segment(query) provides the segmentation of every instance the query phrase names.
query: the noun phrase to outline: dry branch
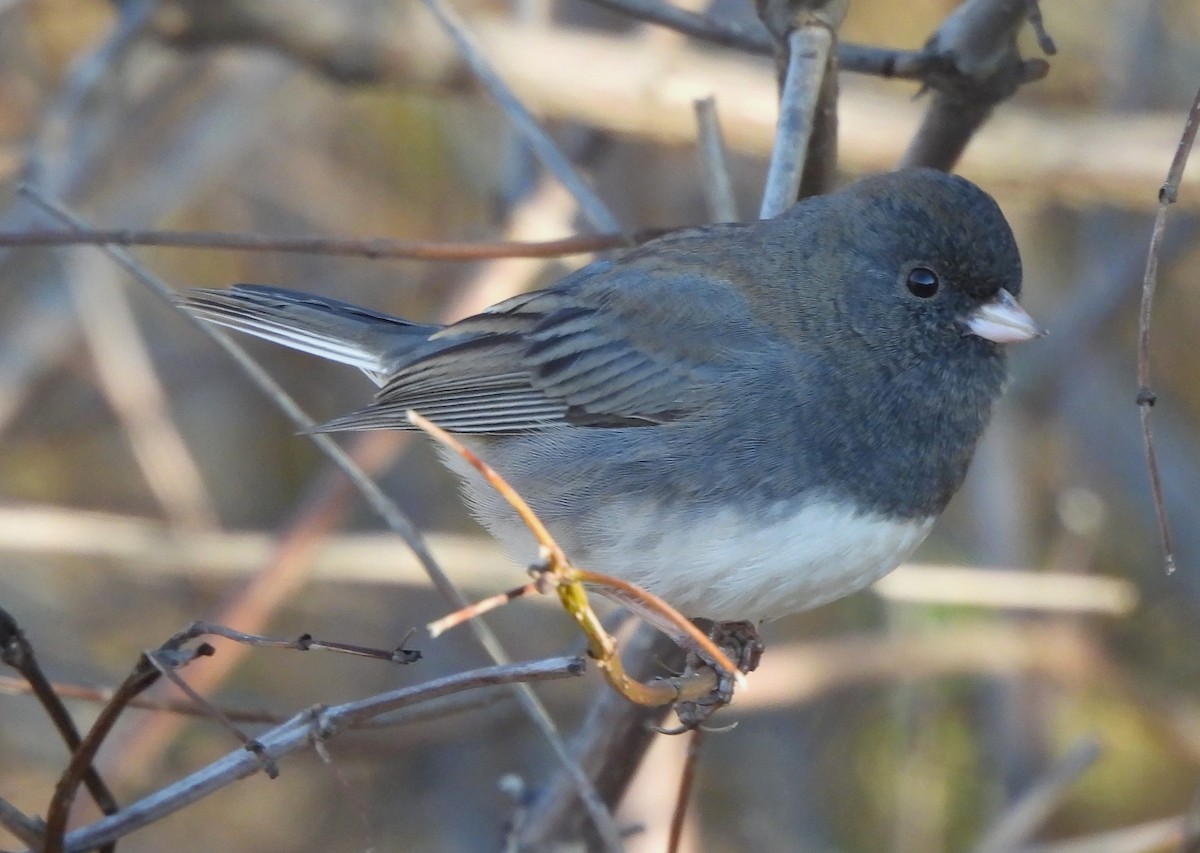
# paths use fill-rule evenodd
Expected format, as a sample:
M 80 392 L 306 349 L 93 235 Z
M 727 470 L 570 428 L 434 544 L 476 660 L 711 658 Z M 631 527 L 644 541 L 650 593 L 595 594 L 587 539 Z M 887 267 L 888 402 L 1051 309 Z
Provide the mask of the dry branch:
M 1151 410 L 1157 397 L 1151 387 L 1150 354 L 1150 327 L 1154 296 L 1156 290 L 1158 266 L 1169 207 L 1177 201 L 1184 172 L 1200 126 L 1200 90 L 1198 90 L 1191 105 L 1180 140 L 1166 177 L 1158 195 L 1159 203 L 1148 251 L 1139 316 L 1138 361 L 1137 375 L 1139 387 L 1136 398 L 1139 409 L 1146 456 L 1166 570 L 1169 575 L 1175 570 L 1174 549 L 1165 504 L 1151 421 Z
M 695 138 L 693 100 L 712 95 L 720 105 L 729 144 L 733 150 L 764 156 L 770 152 L 777 114 L 776 88 L 761 60 L 685 46 L 674 53 L 669 68 L 628 38 L 592 32 L 521 24 L 481 14 L 470 21 L 473 34 L 492 65 L 531 112 L 550 120 L 569 120 L 663 144 L 691 145 Z M 962 158 L 959 171 L 989 187 L 1009 187 L 1074 204 L 1099 202 L 1147 210 L 1146 186 L 1161 183 L 1161 163 L 1169 160 L 1178 138 L 1178 117 L 1155 113 L 1108 116 L 1065 113 L 1011 105 L 991 118 Z M 923 105 L 846 80 L 839 95 L 839 162 L 850 172 L 891 169 L 896 163 L 896 140 L 913 138 L 921 122 Z M 371 79 L 406 86 L 447 88 L 461 84 L 463 70 L 445 44 L 417 21 L 408 20 L 394 31 L 384 26 L 361 37 L 375 40 L 374 48 L 355 55 L 389 58 L 371 69 Z M 346 56 L 346 42 L 329 38 L 294 45 L 267 42 L 304 63 L 338 65 Z M 239 44 L 267 37 L 251 25 L 234 32 L 215 25 L 175 33 L 188 44 Z M 1196 194 L 1182 194 L 1184 206 L 1200 205 Z M 1014 150 L 1021 151 L 1022 169 L 1010 168 Z M 1200 177 L 1184 176 L 1183 188 L 1200 182 Z M 592 68 L 605 68 L 603 76 L 589 72 Z
M 501 665 L 456 674 L 412 687 L 399 689 L 353 702 L 301 712 L 286 723 L 256 738 L 254 751 L 240 749 L 173 784 L 165 787 L 112 815 L 66 835 L 64 850 L 74 853 L 117 839 L 166 816 L 237 780 L 259 772 L 264 760 L 274 762 L 290 753 L 308 747 L 313 739 L 328 740 L 346 728 L 386 713 L 453 693 L 499 684 L 511 684 L 578 676 L 583 672 L 583 661 L 578 658 L 556 658 L 530 663 Z

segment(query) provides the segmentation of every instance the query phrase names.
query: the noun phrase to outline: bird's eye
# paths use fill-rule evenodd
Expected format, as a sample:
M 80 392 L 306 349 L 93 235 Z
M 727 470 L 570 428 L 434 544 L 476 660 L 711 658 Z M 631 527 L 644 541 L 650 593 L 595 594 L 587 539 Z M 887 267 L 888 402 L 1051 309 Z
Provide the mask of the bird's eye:
M 906 285 L 909 291 L 915 296 L 922 299 L 927 299 L 933 297 L 939 289 L 939 278 L 934 271 L 926 267 L 918 266 L 909 271 L 906 280 Z

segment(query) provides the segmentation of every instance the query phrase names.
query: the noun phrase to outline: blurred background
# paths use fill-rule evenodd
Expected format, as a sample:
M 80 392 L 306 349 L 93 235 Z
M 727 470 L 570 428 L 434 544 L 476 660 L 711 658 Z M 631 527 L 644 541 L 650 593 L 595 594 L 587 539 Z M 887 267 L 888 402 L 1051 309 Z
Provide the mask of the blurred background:
M 1138 300 L 1156 199 L 1200 76 L 1200 8 L 1194 2 L 1059 2 L 1042 10 L 1058 49 L 1049 74 L 1002 105 L 968 150 L 960 171 L 994 194 L 1014 224 L 1026 266 L 1024 303 L 1052 336 L 1014 351 L 1014 380 L 964 488 L 915 560 L 955 568 L 953 576 L 903 569 L 875 590 L 766 626 L 767 655 L 748 692 L 716 720 L 740 725 L 707 741 L 685 839 L 685 850 L 952 851 L 975 849 L 1021 796 L 1064 770 L 1027 849 L 1176 850 L 1200 777 L 1200 366 L 1194 331 L 1200 319 L 1199 165 L 1185 183 L 1164 242 L 1153 338 L 1158 446 L 1180 570 L 1164 574 L 1134 402 Z M 386 648 L 447 610 L 409 554 L 221 352 L 94 247 L 4 249 L 0 255 L 0 604 L 17 619 L 53 680 L 112 687 L 146 650 L 196 618 L 285 637 L 301 634 Z M 0 226 L 6 233 L 58 225 L 17 192 L 26 180 L 103 228 L 149 228 L 437 241 L 550 239 L 588 231 L 570 198 L 532 159 L 419 3 L 354 0 L 250 4 L 12 0 L 0 3 Z M 691 100 L 715 92 L 742 217 L 756 214 L 774 122 L 773 61 L 691 41 L 576 0 L 460 3 L 487 54 L 630 230 L 707 222 Z M 513 773 L 533 789 L 549 779 L 556 761 L 513 700 L 494 692 L 480 706 L 399 727 L 345 734 L 328 744 L 331 766 L 309 751 L 283 760 L 278 781 L 252 776 L 124 840 L 122 850 L 497 850 L 516 806 L 498 782 Z M 590 258 L 443 262 L 140 247 L 134 254 L 174 288 L 260 282 L 314 291 L 417 319 L 450 320 L 557 277 Z M 283 716 L 486 664 L 466 630 L 438 638 L 413 637 L 425 660 L 408 669 L 343 657 L 229 645 L 183 674 L 219 706 Z M 474 598 L 524 582 L 468 516 L 425 441 L 386 435 L 350 443 L 423 532 L 451 576 Z M 213 721 L 130 710 L 101 752 L 100 768 L 125 804 L 238 747 Z M 841 75 L 841 177 L 895 166 L 925 110 L 916 83 Z M 67 755 L 38 705 L 10 678 L 0 683 L 0 795 L 28 814 L 43 814 Z M 373 387 L 354 371 L 249 340 L 244 344 L 319 421 L 364 405 Z M 944 0 L 855 0 L 840 35 L 845 41 L 917 50 L 957 4 Z M 620 817 L 646 828 L 629 849 L 662 850 L 684 740 L 660 738 Z M 525 599 L 487 618 L 517 660 L 578 651 L 582 646 L 560 609 Z M 595 672 L 536 689 L 567 735 L 604 686 Z M 720 1 L 714 11 L 753 22 L 750 4 Z M 73 699 L 69 707 L 86 727 L 101 705 Z M 1024 55 L 1040 56 L 1032 31 L 1021 38 Z M 76 823 L 96 817 L 81 795 Z

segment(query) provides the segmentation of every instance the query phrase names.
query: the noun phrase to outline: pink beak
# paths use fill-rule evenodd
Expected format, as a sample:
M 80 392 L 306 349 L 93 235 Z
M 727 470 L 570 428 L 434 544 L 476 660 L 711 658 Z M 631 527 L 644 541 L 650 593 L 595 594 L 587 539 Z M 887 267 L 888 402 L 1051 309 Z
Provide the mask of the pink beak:
M 997 343 L 1016 343 L 1043 336 L 1047 334 L 1017 302 L 1010 292 L 1001 288 L 994 298 L 973 312 L 967 319 L 967 327 L 971 333 Z

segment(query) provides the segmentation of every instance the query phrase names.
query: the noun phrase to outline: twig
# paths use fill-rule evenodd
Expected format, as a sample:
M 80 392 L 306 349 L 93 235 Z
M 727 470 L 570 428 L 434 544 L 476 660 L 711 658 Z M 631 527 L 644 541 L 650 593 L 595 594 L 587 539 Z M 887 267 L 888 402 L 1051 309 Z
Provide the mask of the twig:
M 618 599 L 624 603 L 636 603 L 635 611 L 650 618 L 652 624 L 667 623 L 689 640 L 692 651 L 699 651 L 718 667 L 740 687 L 745 687 L 745 676 L 723 651 L 691 622 L 683 617 L 661 598 L 621 578 L 590 570 L 576 569 L 579 579 L 590 586 L 606 587 L 619 593 Z
M 282 648 L 300 651 L 325 650 L 399 664 L 412 664 L 422 659 L 421 651 L 407 649 L 406 645 L 413 632 L 409 633 L 399 647 L 393 650 L 378 649 L 340 642 L 316 639 L 309 634 L 303 634 L 295 639 L 273 638 L 241 632 L 222 625 L 205 622 L 195 622 L 185 631 L 192 637 L 207 635 L 219 636 L 240 643 L 257 647 Z
M 221 625 L 236 625 L 246 631 L 262 631 L 302 584 L 311 579 L 309 560 L 323 545 L 326 536 L 335 529 L 353 499 L 354 487 L 336 468 L 329 465 L 321 470 L 299 499 L 299 504 L 276 533 L 270 536 L 251 572 L 218 603 L 211 620 Z M 166 714 L 141 718 L 137 725 L 129 728 L 118 744 L 123 760 L 116 769 L 127 779 L 135 778 L 182 727 L 182 721 Z M 209 665 L 189 675 L 189 681 L 201 694 L 212 695 L 249 653 L 248 645 L 242 644 L 226 649 Z M 349 447 L 353 461 L 371 478 L 391 462 L 394 433 L 368 433 Z M 378 534 L 395 557 L 403 553 L 414 571 L 414 583 L 428 584 L 428 576 L 418 556 L 406 549 L 396 547 L 395 533 L 389 531 Z M 114 531 L 110 528 L 101 538 L 111 539 Z M 384 568 L 384 576 L 395 577 Z
M 689 802 L 696 775 L 696 771 L 702 746 L 706 738 L 706 731 L 701 728 L 695 728 L 690 733 L 684 766 L 681 773 L 677 798 L 670 825 L 667 849 L 668 853 L 677 853 L 681 842 Z
M 434 559 L 420 534 L 396 505 L 328 435 L 312 431 L 317 425 L 261 366 L 227 335 L 181 311 L 206 336 L 224 350 L 299 430 L 307 435 L 351 482 L 373 510 L 410 548 L 441 595 L 455 607 L 464 607 L 468 602 Z M 573 763 L 552 719 L 540 701 L 525 684 L 515 681 L 517 699 L 570 774 L 590 815 L 608 838 L 616 838 L 620 835 L 585 774 Z M 136 279 L 169 304 L 174 305 L 170 288 L 160 279 L 149 273 L 127 252 L 117 247 L 104 246 L 103 250 Z M 498 665 L 508 662 L 509 658 L 493 632 L 480 620 L 472 620 L 470 627 L 480 645 Z M 23 191 L 38 204 L 72 227 L 87 228 L 87 222 L 27 186 Z
M 535 581 L 480 600 L 462 609 L 427 624 L 426 629 L 434 640 L 446 631 L 509 603 L 516 599 L 538 591 L 539 583 Z
M 662 25 L 704 41 L 767 56 L 774 55 L 775 42 L 763 27 L 701 14 L 654 0 L 588 0 L 596 5 L 645 21 Z M 889 78 L 920 79 L 936 58 L 926 52 L 897 50 L 840 42 L 837 46 L 838 64 L 843 70 Z
M 798 194 L 801 199 L 830 192 L 834 189 L 837 173 L 839 146 L 839 70 L 836 51 L 832 51 L 828 56 L 825 70 L 821 78 L 820 85 L 812 118 L 812 131 L 809 138 L 808 148 Z M 838 41 L 834 32 L 834 48 Z
M 72 753 L 77 752 L 82 742 L 79 731 L 54 686 L 46 677 L 37 660 L 32 646 L 12 615 L 0 607 L 0 660 L 18 671 L 47 713 L 67 748 Z M 111 814 L 118 809 L 117 801 L 95 768 L 90 763 L 82 770 L 82 780 L 99 809 L 106 814 Z
M 64 836 L 71 806 L 74 801 L 76 791 L 104 740 L 112 729 L 132 698 L 145 690 L 159 678 L 160 673 L 147 654 L 141 657 L 138 663 L 115 693 L 112 699 L 100 712 L 88 733 L 73 752 L 70 761 L 60 777 L 47 810 L 45 839 L 43 853 L 62 853 L 66 849 Z M 174 637 L 157 650 L 174 667 L 183 666 L 198 657 L 211 655 L 214 649 L 205 642 L 190 650 L 179 648 L 184 638 Z M 100 843 L 107 843 L 114 839 L 103 839 Z
M 15 836 L 35 850 L 40 850 L 43 844 L 44 834 L 44 823 L 39 819 L 27 816 L 4 798 L 0 798 L 0 824 Z
M 671 4 L 654 0 L 588 0 L 593 4 L 642 21 L 661 25 L 685 34 L 714 44 L 768 56 L 774 54 L 775 44 L 769 33 L 760 24 L 747 24 L 697 13 Z
M 709 96 L 694 101 L 697 119 L 699 150 L 701 165 L 701 174 L 711 219 L 715 222 L 733 222 L 739 219 L 729 167 L 728 154 L 718 117 L 715 99 Z
M 390 651 L 364 647 L 354 644 L 317 640 L 307 633 L 293 640 L 273 638 L 244 633 L 219 624 L 195 622 L 172 638 L 176 642 L 208 635 L 219 636 L 245 645 L 306 651 L 322 649 L 399 664 L 411 664 L 421 659 L 421 652 L 405 648 L 412 631 L 398 648 Z M 164 666 L 157 653 L 149 653 L 147 657 L 153 666 L 191 700 L 193 707 L 201 709 L 206 715 L 215 720 L 249 749 L 257 749 L 257 744 L 241 732 L 230 717 L 207 701 L 201 694 L 181 679 L 168 667 Z M 278 774 L 274 766 L 268 761 L 263 765 L 272 779 Z
M 618 222 L 597 194 L 577 172 L 574 167 L 529 111 L 512 92 L 489 62 L 457 13 L 443 0 L 424 0 L 425 6 L 431 11 L 458 49 L 460 55 L 540 160 L 576 198 L 584 216 L 598 232 L 616 232 L 621 230 Z
M 493 469 L 452 435 L 416 411 L 409 408 L 406 413 L 406 420 L 458 454 L 476 469 L 513 509 L 537 539 L 541 547 L 548 552 L 546 560 L 558 565 L 570 564 L 567 557 L 540 519 L 523 498 Z
M 777 216 L 792 206 L 797 200 L 814 123 L 814 117 L 828 60 L 829 50 L 834 41 L 834 28 L 826 23 L 815 23 L 793 29 L 787 36 L 788 57 L 785 81 L 780 98 L 780 111 L 774 146 L 760 210 L 760 218 L 765 219 Z
M 358 728 L 390 728 L 443 719 L 447 716 L 495 706 L 497 702 L 512 699 L 511 693 L 498 693 L 494 696 L 473 696 L 434 703 L 436 707 L 413 709 L 394 713 L 370 721 Z M 181 699 L 165 698 L 148 698 L 139 696 L 130 700 L 127 707 L 138 710 L 155 711 L 194 717 L 209 717 L 209 708 Z M 105 704 L 112 700 L 115 691 L 111 688 L 102 688 L 54 680 L 51 685 L 59 697 L 97 704 Z M 283 723 L 290 715 L 258 710 L 250 710 L 219 707 L 220 713 L 233 721 L 241 723 L 276 725 Z M 8 676 L 0 676 L 0 693 L 15 695 L 31 693 L 32 689 L 24 680 Z
M 365 792 L 357 791 L 346 776 L 335 763 L 325 741 L 315 739 L 312 744 L 315 753 L 322 762 L 357 818 L 364 836 L 360 844 L 363 850 L 372 851 L 379 849 L 379 844 L 376 838 L 376 829 L 369 815 L 364 799 Z
M 942 68 L 924 77 L 925 86 L 936 93 L 919 129 L 902 160 L 903 166 L 926 166 L 949 171 L 954 167 L 970 139 L 988 118 L 996 105 L 1010 97 L 1020 86 L 1045 76 L 1049 67 L 1044 60 L 1022 60 L 1015 37 L 1028 18 L 1033 4 L 1027 0 L 965 0 L 942 24 L 926 45 L 927 51 L 942 58 Z M 1047 37 L 1042 46 L 1053 46 Z
M 275 761 L 292 752 L 304 748 L 314 739 L 329 739 L 345 729 L 377 716 L 454 693 L 502 684 L 524 683 L 578 676 L 584 671 L 584 664 L 581 658 L 555 658 L 531 663 L 507 664 L 459 673 L 422 684 L 323 709 L 318 708 L 300 713 L 284 724 L 255 739 L 263 758 Z M 72 832 L 65 838 L 65 849 L 75 853 L 121 837 L 179 810 L 232 782 L 257 772 L 262 766 L 260 756 L 240 749 L 108 817 Z
M 262 760 L 263 770 L 271 780 L 279 776 L 278 768 L 272 760 L 263 754 L 257 742 L 241 731 L 234 722 L 225 716 L 214 706 L 206 700 L 175 673 L 171 661 L 158 652 L 148 652 L 145 656 L 151 665 L 165 678 L 173 684 L 197 706 L 203 708 L 209 718 L 214 720 L 248 750 L 257 754 Z
M 1138 349 L 1138 391 L 1136 400 L 1139 410 L 1147 463 L 1166 572 L 1172 574 L 1176 567 L 1169 521 L 1167 516 L 1151 421 L 1151 409 L 1156 401 L 1156 395 L 1151 386 L 1150 341 L 1150 327 L 1154 296 L 1156 291 L 1159 260 L 1169 207 L 1177 200 L 1183 174 L 1200 125 L 1200 89 L 1194 98 L 1177 148 L 1165 181 L 1159 191 L 1158 206 L 1151 237 L 1143 283 L 1139 320 Z
M 975 848 L 975 853 L 1004 853 L 1015 850 L 1041 826 L 1064 796 L 1083 774 L 1102 754 L 1102 744 L 1094 737 L 1085 737 L 1073 744 L 1025 793 L 1009 806 L 996 823 L 988 830 Z
M 97 704 L 106 704 L 112 700 L 114 688 L 93 686 L 54 680 L 51 685 L 57 695 L 61 698 Z M 129 701 L 128 707 L 143 710 L 158 711 L 191 716 L 206 716 L 207 710 L 185 700 L 166 698 L 147 698 L 139 696 Z M 233 720 L 244 723 L 280 723 L 284 719 L 281 715 L 262 711 L 254 711 L 223 708 L 222 713 Z M 0 676 L 0 694 L 18 695 L 32 692 L 30 686 L 21 679 L 9 676 Z
M 621 234 L 578 235 L 554 240 L 538 241 L 477 241 L 442 243 L 381 238 L 345 239 L 322 237 L 284 237 L 230 232 L 108 229 L 70 231 L 39 229 L 29 229 L 15 232 L 0 232 L 0 247 L 60 246 L 85 244 L 131 246 L 158 246 L 185 249 L 223 249 L 251 252 L 270 252 L 359 257 L 371 260 L 384 259 L 400 259 L 471 262 L 507 257 L 556 258 L 628 246 L 632 237 Z M 632 235 L 633 242 L 643 242 L 660 234 L 661 230 L 639 231 Z

